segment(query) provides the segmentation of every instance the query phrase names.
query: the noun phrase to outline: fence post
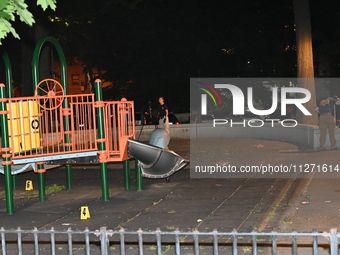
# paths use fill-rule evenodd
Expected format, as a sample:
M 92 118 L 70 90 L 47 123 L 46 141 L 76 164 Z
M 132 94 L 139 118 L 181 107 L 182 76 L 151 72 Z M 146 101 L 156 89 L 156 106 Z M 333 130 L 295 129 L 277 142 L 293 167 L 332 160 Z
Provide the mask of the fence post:
M 143 255 L 143 231 L 140 227 L 137 232 L 138 234 L 138 244 L 139 254 L 142 255 Z
M 161 255 L 162 254 L 161 247 L 162 243 L 161 242 L 161 233 L 160 235 L 161 231 L 160 228 L 157 228 L 155 232 L 156 232 L 156 237 L 157 251 L 157 255 Z
M 315 236 L 313 236 L 313 254 L 316 254 L 314 255 L 318 254 L 318 238 L 315 234 Z M 313 233 L 317 233 L 317 230 L 315 229 L 314 228 Z
M 195 255 L 199 255 L 199 238 L 198 234 L 199 232 L 196 228 L 193 232 L 194 246 L 194 253 Z
M 120 234 L 120 253 L 121 255 L 125 255 L 125 235 L 124 230 L 125 232 L 124 228 L 120 228 L 119 232 Z
M 101 249 L 101 255 L 108 255 L 109 247 L 109 240 L 107 236 L 107 228 L 105 227 L 101 227 L 100 230 Z
M 214 252 L 213 253 L 214 255 L 218 255 L 218 234 L 217 236 L 218 232 L 217 229 L 215 229 L 212 231 L 213 235 L 213 248 Z
M 273 255 L 277 255 L 278 254 L 277 251 L 277 236 L 275 231 L 273 229 L 272 233 L 272 237 L 271 235 L 272 239 L 272 253 Z
M 233 239 L 232 244 L 233 242 L 232 247 L 233 251 L 232 253 L 233 255 L 237 255 L 237 237 L 236 233 L 237 235 L 237 230 L 235 229 L 234 228 L 232 232 L 233 236 L 232 234 Z
M 180 232 L 178 228 L 176 228 L 174 232 L 175 234 L 176 232 L 175 237 L 175 253 L 176 255 L 180 255 L 180 248 L 181 250 L 180 244 L 181 246 L 180 241 Z
M 330 241 L 331 255 L 338 255 L 338 239 L 337 235 L 338 233 L 337 228 L 332 228 L 330 231 Z
M 297 236 L 293 234 L 297 233 L 296 229 L 295 231 L 294 229 L 292 232 L 292 251 L 294 255 L 297 255 L 298 253 L 298 249 L 297 251 L 298 247 L 297 240 Z
M 256 236 L 257 231 L 255 230 L 253 230 L 252 233 L 253 233 L 252 240 L 252 251 L 253 251 L 252 253 L 253 255 L 257 255 L 257 234 Z

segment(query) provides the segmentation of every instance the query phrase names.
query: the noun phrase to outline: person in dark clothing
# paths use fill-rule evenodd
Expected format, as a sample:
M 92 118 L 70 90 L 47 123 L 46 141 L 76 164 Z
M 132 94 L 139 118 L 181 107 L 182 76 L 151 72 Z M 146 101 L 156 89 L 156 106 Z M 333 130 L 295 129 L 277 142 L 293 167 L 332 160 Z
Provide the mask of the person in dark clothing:
M 164 101 L 164 97 L 159 97 L 158 115 L 159 123 L 159 128 L 160 128 L 164 129 L 169 130 L 169 124 L 168 111 L 168 107 L 165 103 Z
M 164 132 L 168 135 L 163 135 L 163 139 L 167 139 L 167 144 L 169 143 L 170 137 L 169 121 L 168 114 L 168 107 L 165 103 L 164 101 L 164 97 L 159 97 L 158 114 L 159 123 L 158 128 L 163 129 L 166 131 Z M 170 177 L 166 177 L 165 179 L 167 183 L 170 182 Z
M 319 121 L 320 137 L 320 141 L 319 150 L 325 150 L 325 145 L 327 132 L 327 130 L 329 134 L 329 138 L 332 150 L 336 149 L 335 126 L 336 128 L 335 120 L 333 115 L 334 111 L 334 107 L 336 104 L 340 104 L 340 102 L 338 99 L 334 99 L 330 97 L 329 98 L 322 100 L 321 100 L 316 109 L 316 110 L 319 114 Z

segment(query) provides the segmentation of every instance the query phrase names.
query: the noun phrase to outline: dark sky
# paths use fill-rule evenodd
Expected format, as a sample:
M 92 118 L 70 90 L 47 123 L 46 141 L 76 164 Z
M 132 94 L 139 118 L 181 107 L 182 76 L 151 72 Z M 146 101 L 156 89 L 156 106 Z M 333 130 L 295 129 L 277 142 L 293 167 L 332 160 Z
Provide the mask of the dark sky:
M 126 96 L 141 105 L 149 100 L 155 103 L 160 95 L 165 96 L 173 111 L 182 111 L 189 106 L 189 77 L 296 77 L 296 61 L 294 19 L 292 1 L 244 0 L 233 1 L 217 0 L 210 1 L 202 0 L 162 0 L 156 1 L 152 0 L 136 1 L 101 0 L 97 1 L 83 0 L 81 4 L 76 0 L 58 0 L 56 13 L 44 13 L 39 10 L 33 10 L 37 18 L 41 16 L 42 24 L 48 24 L 48 32 L 60 40 L 66 55 L 79 55 L 87 65 L 107 70 L 106 78 L 119 84 L 115 89 L 106 93 L 107 98 L 116 99 L 122 96 Z M 340 75 L 339 63 L 340 41 L 338 28 L 340 21 L 338 17 L 340 3 L 334 0 L 325 2 L 310 0 L 314 52 L 315 70 L 316 76 L 322 75 L 336 77 Z M 3 41 L 7 51 L 19 53 L 21 48 L 10 39 Z M 49 24 L 46 20 L 46 14 L 61 17 L 60 22 Z M 17 64 L 20 60 L 19 54 L 13 61 Z M 128 87 L 125 84 L 129 81 L 133 81 Z

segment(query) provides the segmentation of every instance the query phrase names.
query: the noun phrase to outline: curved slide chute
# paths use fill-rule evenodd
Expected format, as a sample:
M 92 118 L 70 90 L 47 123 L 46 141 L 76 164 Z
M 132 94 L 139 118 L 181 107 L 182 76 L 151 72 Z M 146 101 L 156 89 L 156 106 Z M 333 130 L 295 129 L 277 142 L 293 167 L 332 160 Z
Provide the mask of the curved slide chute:
M 141 167 L 143 177 L 158 179 L 159 178 L 166 178 L 183 168 L 189 163 L 189 160 L 184 159 L 173 151 L 165 149 L 152 145 L 138 141 L 130 139 L 128 141 L 128 150 L 129 156 L 138 159 Z

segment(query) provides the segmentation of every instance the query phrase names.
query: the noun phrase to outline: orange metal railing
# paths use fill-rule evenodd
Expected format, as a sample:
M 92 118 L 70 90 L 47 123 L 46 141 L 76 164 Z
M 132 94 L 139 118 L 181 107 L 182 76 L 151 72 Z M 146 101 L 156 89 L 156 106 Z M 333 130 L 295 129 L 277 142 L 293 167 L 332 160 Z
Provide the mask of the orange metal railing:
M 8 121 L 10 146 L 13 159 L 29 158 L 91 151 L 98 151 L 97 140 L 96 106 L 93 94 L 84 94 L 80 95 L 74 95 L 52 96 L 45 97 L 41 96 L 29 97 L 11 98 L 7 99 L 8 117 Z M 134 138 L 135 134 L 133 102 L 124 100 L 126 101 L 105 102 L 105 113 L 104 122 L 105 128 L 106 154 L 107 161 L 120 161 L 128 159 L 127 152 L 127 142 L 128 138 Z
M 129 158 L 127 154 L 127 142 L 129 138 L 135 138 L 135 129 L 134 110 L 134 106 L 133 101 L 126 101 L 126 99 L 122 99 L 122 101 L 115 101 L 105 102 L 105 136 L 107 140 L 106 146 L 107 144 L 108 161 L 121 161 L 125 160 Z
M 48 101 L 42 97 L 25 97 L 8 99 L 9 124 L 10 144 L 13 159 L 61 154 L 65 153 L 97 150 L 96 135 L 96 127 L 94 103 L 94 97 L 91 93 L 86 95 L 70 95 L 49 97 Z M 68 107 L 63 109 L 61 103 L 66 100 Z

